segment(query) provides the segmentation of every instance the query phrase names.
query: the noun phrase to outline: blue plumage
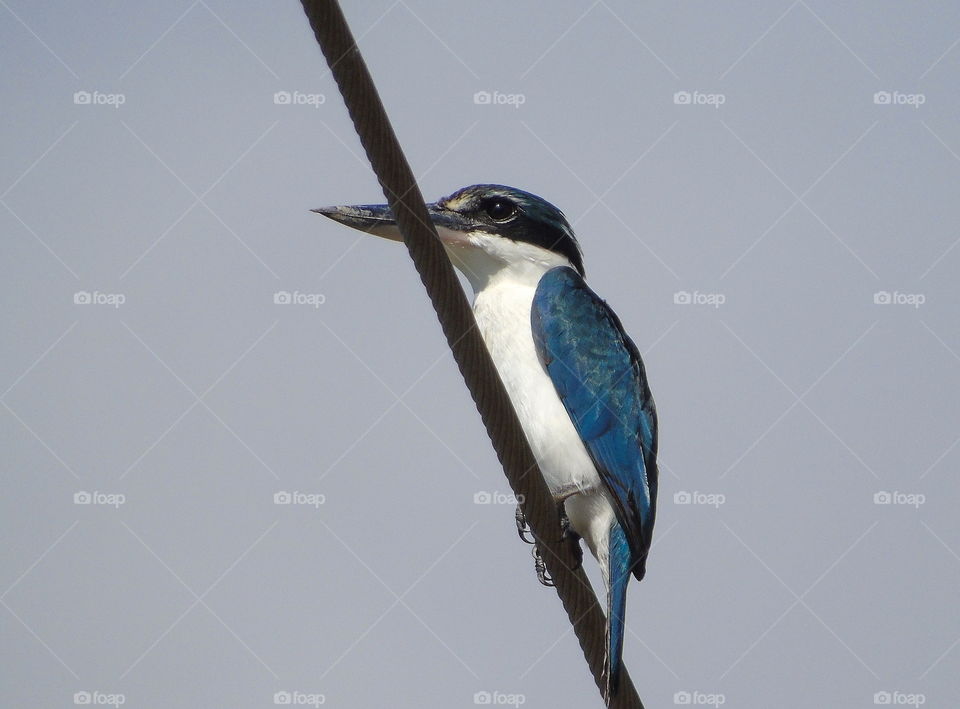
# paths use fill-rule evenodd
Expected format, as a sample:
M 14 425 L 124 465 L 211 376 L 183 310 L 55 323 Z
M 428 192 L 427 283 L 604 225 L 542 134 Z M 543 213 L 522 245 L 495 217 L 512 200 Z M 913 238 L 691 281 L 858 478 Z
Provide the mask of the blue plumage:
M 617 521 L 610 528 L 609 539 L 608 585 L 607 594 L 607 678 L 608 682 L 607 695 L 611 696 L 616 691 L 621 661 L 624 631 L 627 586 L 630 578 L 632 554 L 623 529 Z
M 622 646 L 625 592 L 630 573 L 642 580 L 653 529 L 657 490 L 657 424 L 656 413 L 640 354 L 611 309 L 588 286 L 573 268 L 557 267 L 547 272 L 538 284 L 531 312 L 531 321 L 536 350 L 602 479 L 613 499 L 617 523 L 610 529 L 608 569 L 608 657 L 611 683 L 615 686 Z
M 657 417 L 640 355 L 610 308 L 586 286 L 581 248 L 567 219 L 556 206 L 529 192 L 502 185 L 484 184 L 467 186 L 426 207 L 452 262 L 470 282 L 476 296 L 473 313 L 555 501 L 563 503 L 570 529 L 584 538 L 602 565 L 607 589 L 607 698 L 614 695 L 621 666 L 627 584 L 631 575 L 643 579 L 654 523 L 657 493 Z M 352 227 L 393 240 L 402 238 L 388 204 L 320 208 L 317 212 Z M 545 584 L 551 583 L 538 554 L 537 576 Z M 528 529 L 519 508 L 516 523 L 522 539 Z

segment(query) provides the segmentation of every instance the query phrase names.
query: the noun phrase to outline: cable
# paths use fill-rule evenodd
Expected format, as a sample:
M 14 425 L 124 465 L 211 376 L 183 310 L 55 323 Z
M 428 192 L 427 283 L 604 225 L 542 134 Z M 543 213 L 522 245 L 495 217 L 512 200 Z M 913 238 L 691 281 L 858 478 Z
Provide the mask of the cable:
M 424 201 L 387 116 L 372 80 L 337 0 L 302 0 L 304 10 L 340 91 L 363 146 L 404 237 L 404 241 L 435 310 L 448 343 L 514 493 L 520 498 L 526 519 L 539 544 L 541 554 L 578 639 L 597 686 L 604 692 L 605 620 L 601 607 L 570 543 L 561 540 L 558 511 L 525 438 L 518 419 L 478 330 L 470 307 L 427 212 Z M 626 669 L 622 667 L 617 694 L 608 700 L 608 707 L 644 709 Z

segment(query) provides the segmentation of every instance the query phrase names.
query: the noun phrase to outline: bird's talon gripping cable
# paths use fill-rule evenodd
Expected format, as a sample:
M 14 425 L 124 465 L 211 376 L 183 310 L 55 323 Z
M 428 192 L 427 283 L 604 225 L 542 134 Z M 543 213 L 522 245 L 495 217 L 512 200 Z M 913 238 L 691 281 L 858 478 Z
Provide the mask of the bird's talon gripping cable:
M 535 542 L 532 549 L 532 555 L 534 559 L 535 569 L 539 582 L 543 585 L 549 587 L 554 587 L 555 585 L 552 578 L 547 570 L 546 565 L 542 558 L 539 547 Z
M 515 518 L 518 534 L 522 541 L 528 544 L 535 544 L 535 539 L 534 539 L 527 523 L 521 506 L 518 504 L 515 514 Z

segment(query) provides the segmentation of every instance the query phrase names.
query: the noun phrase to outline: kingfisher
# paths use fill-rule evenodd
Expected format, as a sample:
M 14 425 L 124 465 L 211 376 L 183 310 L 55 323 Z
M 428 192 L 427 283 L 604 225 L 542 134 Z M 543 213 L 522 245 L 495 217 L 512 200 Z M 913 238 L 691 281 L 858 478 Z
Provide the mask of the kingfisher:
M 654 526 L 658 485 L 657 452 L 658 429 L 657 416 L 641 355 L 612 309 L 586 284 L 582 250 L 563 212 L 540 196 L 496 183 L 469 186 L 426 206 L 450 261 L 465 276 L 474 293 L 473 311 L 477 325 L 520 421 L 523 431 L 560 513 L 565 535 L 584 540 L 599 564 L 606 589 L 606 652 L 604 672 L 607 698 L 615 695 L 621 666 L 627 586 L 631 576 L 643 579 Z M 348 226 L 390 240 L 403 241 L 389 205 L 355 205 L 311 210 Z M 549 585 L 550 581 L 535 545 L 534 556 L 540 581 Z M 516 526 L 526 542 L 527 524 L 519 507 Z

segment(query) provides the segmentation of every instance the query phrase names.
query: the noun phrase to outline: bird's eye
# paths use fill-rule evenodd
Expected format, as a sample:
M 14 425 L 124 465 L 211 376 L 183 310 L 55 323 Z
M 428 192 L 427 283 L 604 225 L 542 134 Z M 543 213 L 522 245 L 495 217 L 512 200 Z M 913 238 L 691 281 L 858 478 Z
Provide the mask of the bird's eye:
M 489 200 L 484 203 L 484 209 L 487 215 L 495 221 L 504 221 L 510 218 L 516 213 L 517 209 L 516 205 L 512 202 L 506 199 L 500 198 L 495 198 Z

